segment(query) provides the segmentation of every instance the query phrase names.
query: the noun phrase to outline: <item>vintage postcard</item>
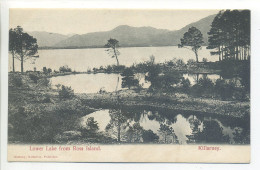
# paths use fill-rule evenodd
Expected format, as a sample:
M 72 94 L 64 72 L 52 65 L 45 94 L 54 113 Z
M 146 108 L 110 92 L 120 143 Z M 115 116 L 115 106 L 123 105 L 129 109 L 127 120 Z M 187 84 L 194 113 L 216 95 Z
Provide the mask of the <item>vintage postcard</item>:
M 148 9 L 36 9 L 10 8 L 9 18 L 8 115 L 8 161 L 69 162 L 176 162 L 221 163 L 250 163 L 250 46 L 250 10 L 244 9 L 190 10 Z

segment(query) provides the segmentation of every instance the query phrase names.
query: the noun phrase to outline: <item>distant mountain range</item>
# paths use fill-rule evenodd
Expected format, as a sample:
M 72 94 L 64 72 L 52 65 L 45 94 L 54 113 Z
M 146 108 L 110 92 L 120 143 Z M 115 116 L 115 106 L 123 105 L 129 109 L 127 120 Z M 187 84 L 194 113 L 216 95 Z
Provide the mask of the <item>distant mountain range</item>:
M 182 37 L 184 33 L 188 31 L 189 28 L 193 26 L 197 28 L 202 32 L 205 44 L 206 45 L 208 41 L 208 36 L 207 32 L 209 32 L 211 24 L 213 20 L 216 15 L 211 15 L 198 21 L 190 24 L 186 26 L 179 30 L 172 31 L 165 29 L 158 29 L 151 27 L 133 27 L 126 25 L 122 25 L 117 27 L 110 31 L 102 32 L 96 32 L 79 35 L 77 34 L 73 35 L 64 35 L 55 33 L 41 32 L 29 32 L 29 34 L 36 38 L 40 47 L 61 48 L 73 48 L 96 47 L 104 47 L 104 46 L 109 38 L 114 38 L 118 40 L 121 47 L 127 47 L 150 46 L 174 46 L 179 44 Z

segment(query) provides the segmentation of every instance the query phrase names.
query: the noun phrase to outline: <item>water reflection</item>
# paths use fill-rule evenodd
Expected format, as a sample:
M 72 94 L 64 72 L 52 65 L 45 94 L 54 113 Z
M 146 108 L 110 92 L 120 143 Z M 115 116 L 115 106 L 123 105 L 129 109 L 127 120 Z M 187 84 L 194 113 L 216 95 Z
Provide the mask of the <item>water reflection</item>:
M 107 92 L 112 92 L 117 91 L 123 89 L 121 86 L 122 82 L 122 76 L 119 74 L 113 74 L 99 73 L 97 74 L 80 74 L 63 76 L 53 77 L 51 79 L 51 83 L 53 88 L 56 88 L 56 85 L 60 84 L 71 87 L 74 91 L 76 93 L 97 93 L 101 90 L 103 90 Z M 183 74 L 183 78 L 189 79 L 192 85 L 196 84 L 198 80 L 204 76 L 206 76 L 214 82 L 221 77 L 217 74 Z M 143 88 L 149 88 L 151 84 L 149 81 L 145 81 L 145 74 L 141 73 L 135 73 L 135 78 L 139 81 L 139 85 Z
M 97 111 L 81 118 L 81 126 L 83 126 L 89 117 L 93 117 L 95 121 L 97 121 L 99 127 L 99 131 L 107 134 L 118 142 L 133 143 L 164 143 L 171 144 L 212 143 L 221 144 L 246 144 L 250 142 L 248 137 L 249 135 L 249 127 L 244 125 L 244 120 L 236 120 L 237 124 L 234 124 L 234 120 L 227 118 L 205 116 L 200 114 L 184 113 L 168 110 L 161 110 L 134 108 L 126 109 L 106 109 Z
M 204 77 L 206 77 L 210 79 L 211 81 L 215 83 L 217 79 L 219 79 L 222 77 L 218 74 L 183 74 L 183 76 L 185 79 L 189 79 L 189 80 L 191 84 L 192 85 L 196 84 L 198 81 L 200 79 Z

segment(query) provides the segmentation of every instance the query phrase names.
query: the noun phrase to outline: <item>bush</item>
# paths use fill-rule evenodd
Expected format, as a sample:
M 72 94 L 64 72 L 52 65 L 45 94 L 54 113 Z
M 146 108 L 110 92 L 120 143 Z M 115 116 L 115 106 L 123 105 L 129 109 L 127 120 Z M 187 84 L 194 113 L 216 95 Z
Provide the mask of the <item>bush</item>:
M 181 87 L 184 92 L 188 92 L 190 89 L 191 84 L 189 80 L 189 79 L 182 78 L 181 80 L 181 84 L 182 86 Z
M 196 63 L 194 59 L 190 59 L 186 62 L 188 63 L 186 64 L 190 66 L 195 64 Z
M 153 132 L 153 131 L 149 129 L 150 130 L 143 130 L 142 136 L 144 144 L 145 143 L 149 143 L 152 142 L 150 143 L 158 142 L 159 138 L 159 136 Z
M 72 98 L 74 95 L 74 91 L 70 88 L 72 87 L 67 87 L 63 85 L 62 84 L 61 88 L 58 93 L 59 93 L 59 98 L 62 100 L 64 100 Z
M 176 64 L 178 67 L 182 67 L 186 65 L 185 64 L 183 60 L 182 59 L 178 59 L 176 63 Z
M 92 133 L 90 134 L 94 133 L 98 133 L 96 132 L 100 129 L 99 128 L 97 121 L 94 120 L 94 117 L 89 117 L 86 122 L 86 128 L 85 129 L 87 133 Z
M 121 75 L 122 77 L 122 85 L 121 83 L 122 88 L 128 87 L 129 90 L 132 87 L 138 87 L 139 83 L 140 82 L 136 79 L 135 79 L 133 70 L 129 68 L 126 68 Z
M 61 72 L 72 72 L 71 68 L 68 67 L 68 65 L 66 65 L 59 68 L 60 73 Z
M 39 78 L 37 75 L 33 74 L 29 74 L 29 78 L 35 83 L 38 83 L 36 82 L 40 79 Z
M 212 97 L 213 93 L 213 90 L 214 84 L 207 76 L 203 76 L 203 78 L 200 78 L 197 84 L 193 85 L 192 90 L 193 88 L 193 94 L 198 97 L 206 96 L 207 97 Z
M 208 62 L 207 58 L 203 58 L 202 60 L 204 63 Z
M 39 86 L 44 87 L 50 87 L 50 80 L 48 78 L 44 77 L 44 78 L 39 79 L 38 84 Z
M 22 80 L 21 75 L 17 74 L 10 74 L 8 78 L 9 78 L 9 83 L 8 84 L 12 86 L 19 87 L 21 87 L 23 84 Z
M 240 98 L 244 96 L 242 95 L 241 97 L 241 95 L 243 92 L 240 94 L 240 93 L 239 91 L 236 95 L 235 92 L 236 92 L 236 88 L 235 83 L 231 81 L 227 81 L 219 79 L 217 79 L 216 82 L 215 87 L 215 91 L 219 97 L 223 100 L 232 99 L 235 93 L 235 97 L 236 96 L 238 99 L 242 99 Z

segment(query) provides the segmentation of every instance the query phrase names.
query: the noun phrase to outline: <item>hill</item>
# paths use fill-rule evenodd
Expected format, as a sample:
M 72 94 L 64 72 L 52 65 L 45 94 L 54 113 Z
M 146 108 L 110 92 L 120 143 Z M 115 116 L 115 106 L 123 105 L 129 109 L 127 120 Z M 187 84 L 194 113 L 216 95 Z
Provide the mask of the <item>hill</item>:
M 39 46 L 44 47 L 42 46 L 47 46 L 53 48 L 73 48 L 96 47 L 104 47 L 104 46 L 109 38 L 114 38 L 120 41 L 119 42 L 121 47 L 127 47 L 150 46 L 174 46 L 179 44 L 181 39 L 183 35 L 190 27 L 194 26 L 198 28 L 202 32 L 205 44 L 203 45 L 207 45 L 208 37 L 207 32 L 209 32 L 211 24 L 215 16 L 216 15 L 211 15 L 198 21 L 190 24 L 186 26 L 179 30 L 172 31 L 165 29 L 158 29 L 151 27 L 134 27 L 126 25 L 121 25 L 117 27 L 110 31 L 88 33 L 80 35 L 77 34 L 70 37 L 67 35 L 63 35 L 54 33 L 40 32 L 32 32 L 38 40 Z
M 35 38 L 37 39 L 37 42 L 40 47 L 42 47 L 53 46 L 59 42 L 61 42 L 61 41 L 66 39 L 70 37 L 69 36 L 56 33 L 53 33 L 41 31 L 35 31 L 31 32 L 27 32 Z

